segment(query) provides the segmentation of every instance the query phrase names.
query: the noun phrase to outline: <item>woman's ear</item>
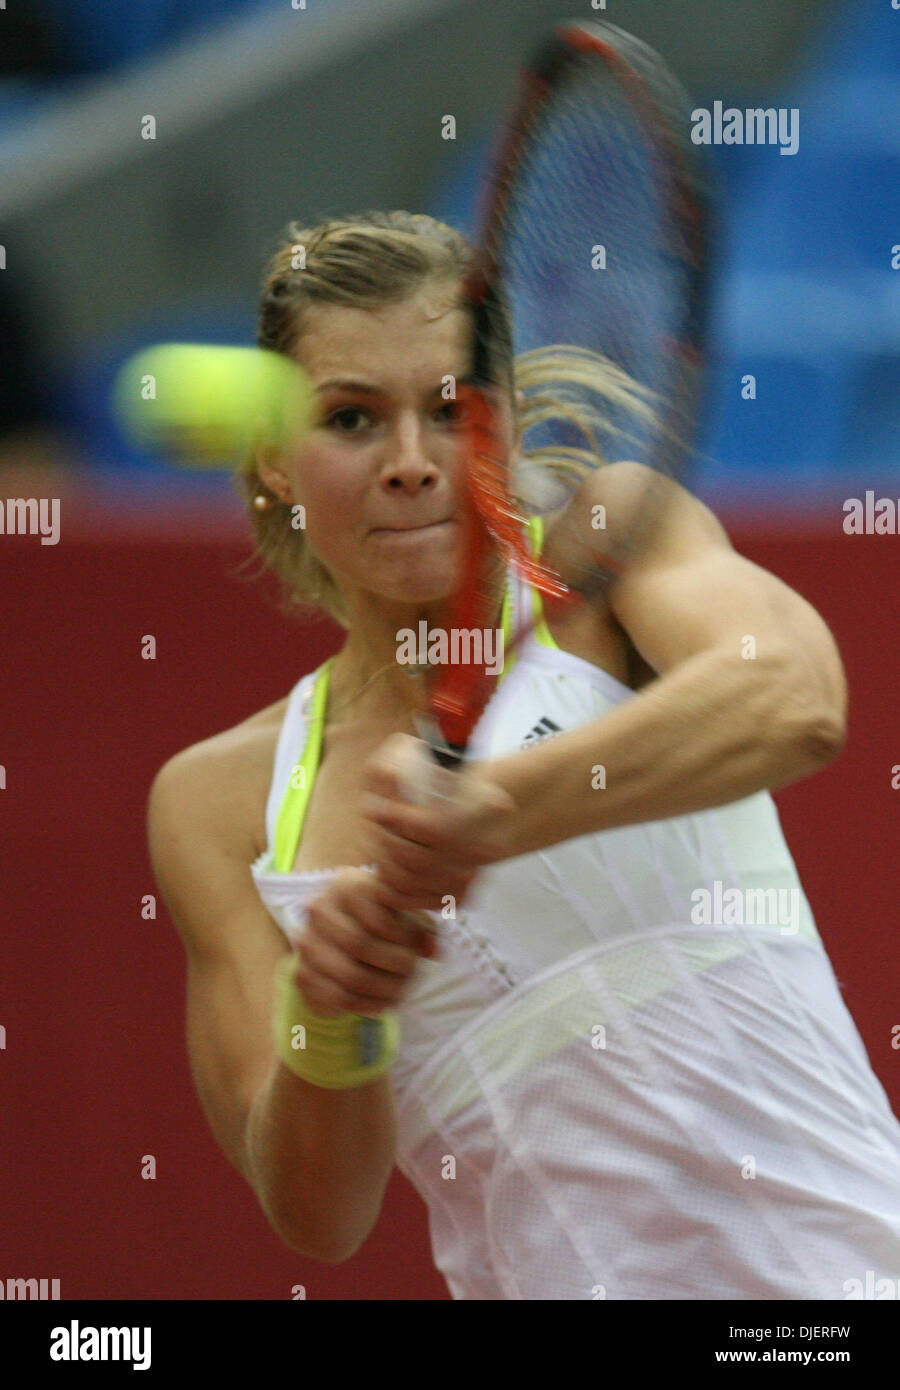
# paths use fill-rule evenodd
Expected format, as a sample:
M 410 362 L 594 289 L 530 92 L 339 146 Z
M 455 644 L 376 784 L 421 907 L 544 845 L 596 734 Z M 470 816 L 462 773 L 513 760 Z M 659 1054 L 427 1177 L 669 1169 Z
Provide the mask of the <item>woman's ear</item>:
M 271 493 L 284 503 L 291 499 L 291 489 L 289 480 L 279 465 L 279 454 L 273 449 L 259 448 L 256 454 L 256 469 L 261 481 Z

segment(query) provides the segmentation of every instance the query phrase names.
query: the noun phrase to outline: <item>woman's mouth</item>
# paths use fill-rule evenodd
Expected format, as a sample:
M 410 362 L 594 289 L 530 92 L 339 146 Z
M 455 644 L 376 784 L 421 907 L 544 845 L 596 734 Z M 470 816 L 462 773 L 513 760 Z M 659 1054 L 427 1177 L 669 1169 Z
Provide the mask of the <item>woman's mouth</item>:
M 452 525 L 452 519 L 448 518 L 440 521 L 413 526 L 391 527 L 384 527 L 374 528 L 371 534 L 382 536 L 422 536 L 438 532 L 443 528 Z

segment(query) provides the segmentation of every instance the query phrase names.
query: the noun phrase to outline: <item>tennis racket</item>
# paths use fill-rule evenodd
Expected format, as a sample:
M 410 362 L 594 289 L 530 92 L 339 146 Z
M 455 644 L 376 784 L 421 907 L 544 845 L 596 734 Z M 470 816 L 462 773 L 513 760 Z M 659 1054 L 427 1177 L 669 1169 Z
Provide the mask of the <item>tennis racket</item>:
M 518 95 L 500 137 L 482 201 L 476 259 L 463 289 L 473 322 L 472 379 L 456 389 L 461 408 L 464 543 L 463 582 L 446 610 L 446 628 L 479 629 L 496 621 L 497 588 L 486 580 L 501 562 L 541 591 L 545 615 L 609 592 L 648 543 L 671 494 L 669 480 L 682 480 L 688 471 L 701 396 L 711 265 L 712 194 L 708 172 L 690 138 L 690 102 L 657 53 L 612 24 L 572 22 L 557 25 L 523 69 Z M 579 558 L 567 584 L 529 553 L 524 516 L 499 433 L 498 403 L 503 385 L 495 379 L 489 348 L 497 311 L 504 298 L 513 311 L 515 353 L 561 344 L 599 354 L 639 384 L 654 410 L 653 418 L 610 406 L 585 387 L 579 404 L 598 425 L 586 435 L 581 425 L 566 421 L 540 443 L 562 457 L 587 449 L 594 465 L 622 456 L 645 464 L 646 481 L 629 510 Z M 404 776 L 410 797 L 429 800 L 429 766 L 458 767 L 497 678 L 473 662 L 435 667 L 430 675 L 428 711 L 417 724 L 424 753 Z M 626 455 L 616 442 L 622 434 L 628 439 Z

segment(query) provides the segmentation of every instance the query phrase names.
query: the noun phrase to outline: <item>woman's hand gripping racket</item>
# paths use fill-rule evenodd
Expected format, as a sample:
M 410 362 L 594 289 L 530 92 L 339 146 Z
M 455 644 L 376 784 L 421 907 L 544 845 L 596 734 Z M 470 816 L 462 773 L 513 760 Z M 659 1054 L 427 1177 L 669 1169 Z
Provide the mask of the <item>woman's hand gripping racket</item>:
M 690 137 L 690 103 L 657 54 L 625 32 L 606 23 L 559 24 L 524 67 L 518 96 L 499 143 L 482 206 L 478 254 L 463 291 L 474 323 L 471 381 L 457 390 L 462 413 L 465 552 L 462 583 L 446 614 L 447 630 L 488 628 L 496 623 L 497 587 L 488 577 L 508 564 L 541 593 L 546 614 L 609 594 L 648 545 L 672 494 L 671 482 L 684 478 L 691 455 L 703 372 L 710 273 L 711 194 L 708 174 Z M 628 438 L 628 457 L 643 465 L 641 485 L 628 505 L 575 561 L 565 583 L 532 556 L 501 439 L 497 403 L 502 388 L 490 348 L 499 305 L 505 300 L 512 307 L 516 353 L 558 345 L 599 355 L 643 387 L 654 411 L 635 416 L 624 394 L 619 405 L 603 400 L 600 413 L 587 384 L 576 403 L 600 424 L 589 436 L 575 419 L 548 441 L 558 458 L 578 455 L 601 467 L 618 437 Z M 420 722 L 421 745 L 412 744 L 404 773 L 410 800 L 426 803 L 435 795 L 434 767 L 458 768 L 497 678 L 473 663 L 435 666 L 430 682 L 428 716 Z M 533 623 L 520 630 L 513 647 L 529 637 Z

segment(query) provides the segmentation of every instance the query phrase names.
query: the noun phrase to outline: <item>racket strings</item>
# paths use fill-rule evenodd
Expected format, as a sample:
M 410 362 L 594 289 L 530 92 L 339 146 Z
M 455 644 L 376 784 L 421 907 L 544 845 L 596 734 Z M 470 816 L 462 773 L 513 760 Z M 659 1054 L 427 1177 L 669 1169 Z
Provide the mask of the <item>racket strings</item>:
M 678 347 L 689 335 L 680 311 L 690 299 L 690 281 L 698 254 L 688 231 L 691 219 L 681 215 L 687 198 L 672 152 L 679 142 L 666 114 L 673 107 L 666 87 L 655 124 L 646 113 L 650 103 L 632 99 L 638 83 L 623 84 L 605 65 L 585 59 L 574 64 L 546 110 L 534 114 L 525 150 L 517 164 L 507 199 L 501 256 L 505 287 L 516 308 L 517 352 L 561 341 L 591 350 L 610 360 L 660 402 L 674 397 L 681 372 Z M 607 455 L 616 437 L 629 432 L 648 461 L 658 434 L 673 433 L 664 411 L 654 427 L 635 428 L 627 409 L 595 397 L 584 402 L 600 426 Z M 560 442 L 572 445 L 572 433 L 563 429 Z
M 685 306 L 693 304 L 691 281 L 696 271 L 695 216 L 685 175 L 691 168 L 678 131 L 689 129 L 679 88 L 668 81 L 663 65 L 647 58 L 641 44 L 628 43 L 626 62 L 612 49 L 608 65 L 592 57 L 569 62 L 566 75 L 550 93 L 546 83 L 533 79 L 517 112 L 518 145 L 506 133 L 506 170 L 491 192 L 492 228 L 479 274 L 482 287 L 500 267 L 505 291 L 516 308 L 516 355 L 556 347 L 561 357 L 574 350 L 592 355 L 608 386 L 622 379 L 639 390 L 604 393 L 597 384 L 568 380 L 544 411 L 543 455 L 596 468 L 613 456 L 617 440 L 634 445 L 633 456 L 661 472 L 676 476 L 682 464 L 682 423 L 690 417 L 690 383 L 700 367 Z M 508 467 L 491 428 L 489 412 L 474 410 L 469 473 L 473 504 L 519 574 L 548 597 L 566 599 L 570 588 L 531 555 L 525 537 L 526 519 L 513 499 Z M 599 589 L 622 570 L 622 557 L 596 551 L 591 560 L 602 572 L 578 587 Z M 621 526 L 622 535 L 631 535 L 634 525 Z M 647 506 L 643 521 L 650 524 L 652 508 Z
M 491 596 L 483 580 L 498 553 L 544 596 L 548 614 L 576 599 L 607 591 L 642 547 L 669 503 L 662 478 L 637 490 L 597 547 L 585 541 L 563 579 L 530 554 L 525 516 L 513 494 L 508 459 L 494 421 L 490 399 L 487 345 L 493 299 L 500 292 L 513 307 L 513 349 L 517 365 L 531 353 L 541 357 L 527 455 L 574 477 L 624 456 L 616 452 L 627 439 L 630 459 L 644 465 L 649 476 L 677 478 L 686 471 L 703 363 L 709 229 L 702 166 L 690 141 L 690 104 L 653 51 L 608 24 L 561 25 L 535 63 L 495 154 L 495 176 L 482 201 L 481 253 L 467 286 L 476 321 L 474 389 L 467 405 L 467 505 L 473 519 L 458 614 L 487 616 Z M 433 704 L 446 740 L 462 750 L 495 682 L 474 665 L 443 674 Z

